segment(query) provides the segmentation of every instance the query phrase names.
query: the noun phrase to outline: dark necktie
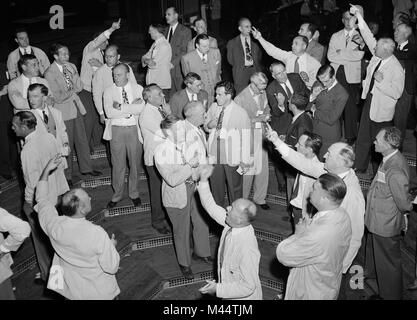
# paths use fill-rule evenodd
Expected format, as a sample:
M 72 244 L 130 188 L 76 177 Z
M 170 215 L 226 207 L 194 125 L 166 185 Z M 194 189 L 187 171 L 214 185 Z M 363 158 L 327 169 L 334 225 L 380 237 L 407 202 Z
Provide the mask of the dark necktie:
M 67 65 L 64 64 L 63 67 L 63 73 L 67 87 L 67 90 L 70 91 L 73 89 L 73 84 L 71 78 L 71 74 L 69 70 L 68 69 Z
M 202 58 L 203 63 L 206 64 L 207 64 L 207 54 L 204 54 Z
M 171 40 L 173 33 L 173 29 L 171 26 L 170 28 L 168 36 L 168 40 L 167 38 L 168 42 L 171 42 Z
M 49 119 L 49 118 L 45 111 L 45 110 L 42 111 L 43 115 L 43 119 L 46 125 L 47 123 L 48 125 Z
M 232 228 L 229 228 L 225 235 L 220 249 L 219 258 L 219 262 L 220 270 L 221 270 L 224 260 L 225 247 L 226 247 L 227 242 L 228 238 L 230 235 L 232 231 Z
M 294 73 L 295 73 L 299 74 L 300 70 L 299 63 L 299 57 L 297 57 L 294 64 Z
M 296 180 L 295 181 L 293 190 L 291 196 L 291 200 L 295 199 L 296 198 L 297 198 L 299 190 L 299 186 L 300 174 L 297 174 Z
M 382 61 L 382 59 L 378 64 L 374 70 L 373 74 L 372 75 L 370 85 L 369 87 L 368 94 L 371 94 L 372 92 L 373 87 L 375 82 L 375 77 L 374 79 L 375 74 L 378 70 L 381 65 Z
M 285 90 L 288 98 L 288 102 L 292 97 L 292 95 L 291 91 L 288 86 L 284 83 Z
M 123 86 L 122 90 L 122 94 L 123 104 L 129 104 L 129 99 L 128 101 L 127 93 L 124 88 Z
M 218 132 L 222 129 L 224 113 L 225 109 L 225 107 L 222 107 L 222 109 L 219 116 L 218 122 L 216 128 L 216 132 Z
M 247 40 L 247 38 L 245 38 L 245 55 L 246 59 L 248 62 L 252 62 L 253 60 L 252 54 L 251 51 L 249 44 Z

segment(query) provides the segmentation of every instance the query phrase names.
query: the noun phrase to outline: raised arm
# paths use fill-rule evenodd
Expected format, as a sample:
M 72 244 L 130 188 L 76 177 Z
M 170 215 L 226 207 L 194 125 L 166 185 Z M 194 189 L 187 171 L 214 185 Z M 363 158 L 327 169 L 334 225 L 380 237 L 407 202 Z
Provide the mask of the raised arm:
M 200 197 L 201 202 L 204 208 L 211 217 L 219 224 L 226 227 L 225 218 L 226 220 L 226 213 L 225 209 L 221 207 L 216 204 L 211 192 L 208 181 L 206 179 L 205 181 L 201 180 L 198 186 L 198 190 Z
M 30 227 L 28 223 L 12 215 L 4 209 L 0 208 L 0 232 L 7 232 L 8 236 L 0 243 L 0 256 L 11 251 L 16 251 L 27 237 L 28 237 L 31 231 Z

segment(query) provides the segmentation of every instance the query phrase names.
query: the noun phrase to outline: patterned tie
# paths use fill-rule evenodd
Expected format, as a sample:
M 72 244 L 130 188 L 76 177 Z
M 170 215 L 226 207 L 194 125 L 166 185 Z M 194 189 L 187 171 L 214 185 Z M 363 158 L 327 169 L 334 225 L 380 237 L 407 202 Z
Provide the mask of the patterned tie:
M 216 132 L 218 132 L 222 129 L 224 113 L 225 109 L 225 107 L 222 107 L 222 109 L 219 116 L 218 122 L 216 128 Z
M 122 94 L 123 104 L 129 104 L 129 99 L 128 101 L 127 93 L 124 88 L 123 86 L 122 90 Z
M 253 59 L 250 47 L 246 37 L 245 38 L 245 55 L 246 59 L 248 62 L 252 62 L 253 60 Z
M 158 111 L 159 111 L 163 119 L 164 119 L 168 116 L 167 115 L 161 106 L 159 108 L 158 106 Z
M 299 75 L 300 71 L 299 62 L 299 57 L 297 57 L 294 64 L 294 73 L 298 73 Z
M 65 63 L 63 66 L 63 73 L 67 87 L 67 90 L 70 91 L 73 89 L 73 84 L 71 78 L 71 73 L 68 69 L 67 65 Z
M 233 228 L 229 228 L 224 237 L 220 250 L 219 256 L 219 260 L 220 270 L 221 270 L 224 260 L 224 257 L 225 249 L 230 233 L 231 235 L 232 229 Z M 220 281 L 221 283 L 221 280 Z
M 346 46 L 347 47 L 350 41 L 350 37 L 349 32 L 346 37 L 346 44 L 345 42 Z
M 45 110 L 42 111 L 43 115 L 43 119 L 46 125 L 47 123 L 48 125 L 49 119 L 48 115 L 47 115 Z

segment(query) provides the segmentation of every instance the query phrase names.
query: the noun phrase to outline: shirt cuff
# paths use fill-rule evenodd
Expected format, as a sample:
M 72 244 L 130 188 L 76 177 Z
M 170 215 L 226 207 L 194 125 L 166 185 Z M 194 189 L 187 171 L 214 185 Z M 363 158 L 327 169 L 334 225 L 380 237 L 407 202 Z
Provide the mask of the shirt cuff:
M 9 253 L 10 251 L 10 250 L 6 248 L 2 243 L 0 246 L 0 252 L 3 253 Z
M 280 153 L 281 153 L 282 157 L 287 157 L 289 154 L 290 153 L 290 149 L 288 145 L 283 142 L 276 148 Z

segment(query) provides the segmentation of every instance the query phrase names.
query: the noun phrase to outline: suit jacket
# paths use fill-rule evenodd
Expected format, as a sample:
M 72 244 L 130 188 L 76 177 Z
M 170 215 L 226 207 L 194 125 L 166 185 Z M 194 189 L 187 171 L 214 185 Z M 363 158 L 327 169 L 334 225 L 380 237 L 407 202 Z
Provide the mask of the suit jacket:
M 416 77 L 415 70 L 417 59 L 417 45 L 413 43 L 408 42 L 403 48 L 402 50 L 396 49 L 394 52 L 395 57 L 397 58 L 405 70 L 405 90 L 409 95 L 413 95 L 415 93 L 416 81 Z
M 237 91 L 243 90 L 248 84 L 247 77 L 243 76 L 245 72 L 245 49 L 242 44 L 240 34 L 238 36 L 228 41 L 227 46 L 227 59 L 229 63 L 232 67 L 233 78 L 235 87 Z M 251 52 L 252 54 L 255 72 L 262 71 L 262 52 L 255 40 L 251 37 Z
M 152 45 L 150 49 L 143 58 L 151 58 L 155 61 L 156 65 L 152 67 L 148 66 L 148 70 L 146 76 L 146 84 L 148 85 L 152 83 L 155 83 L 163 89 L 170 89 L 172 84 L 171 83 L 171 76 L 170 74 L 172 67 L 171 61 L 172 55 L 171 45 L 169 43 L 165 38 L 161 37 Z
M 27 99 L 27 91 L 23 92 L 24 88 L 23 79 L 23 75 L 21 75 L 11 81 L 8 86 L 8 96 L 14 108 L 14 113 L 25 110 L 31 110 Z M 40 77 L 36 77 L 36 82 L 45 85 L 49 91 L 49 95 L 52 96 L 52 92 L 47 80 Z
M 409 167 L 406 160 L 398 150 L 394 155 L 380 165 L 378 172 L 374 178 L 368 192 L 365 219 L 365 224 L 369 231 L 383 237 L 392 237 L 400 234 L 403 226 L 403 213 L 411 211 L 412 207 L 412 202 L 408 199 L 409 181 Z
M 182 119 L 184 119 L 183 110 L 184 108 L 190 101 L 187 94 L 186 89 L 182 89 L 174 94 L 171 98 L 169 102 L 171 109 L 172 114 Z M 197 100 L 201 102 L 208 101 L 208 93 L 204 90 L 200 90 L 200 91 L 197 95 Z
M 188 53 L 195 50 L 196 49 L 195 45 L 195 41 L 197 36 L 196 36 L 188 42 L 187 49 L 187 53 Z M 211 49 L 218 48 L 218 44 L 216 39 L 210 36 L 209 37 L 209 46 Z
M 21 57 L 21 53 L 19 52 L 19 48 L 17 48 L 9 54 L 7 61 L 7 67 L 9 75 L 10 80 L 11 80 L 17 77 L 21 74 L 18 67 L 18 61 L 19 61 Z M 41 75 L 43 75 L 46 70 L 50 65 L 49 59 L 48 58 L 44 51 L 36 47 L 32 46 L 31 47 L 32 51 L 34 55 L 35 55 L 39 62 L 39 67 Z
M 284 51 L 265 40 L 266 39 L 260 38 L 260 43 L 268 54 L 275 59 L 283 61 L 286 65 L 286 69 L 288 73 L 293 73 L 295 68 L 295 64 L 297 57 L 292 51 Z M 305 53 L 299 57 L 298 63 L 300 72 L 305 72 L 308 76 L 309 80 L 306 85 L 310 90 L 316 79 L 317 72 L 321 65 L 318 61 L 307 53 Z
M 321 64 L 325 63 L 324 62 L 325 55 L 325 50 L 324 46 L 320 44 L 317 40 L 311 40 L 306 50 L 307 53 L 314 58 Z
M 340 31 L 333 34 L 330 41 L 327 55 L 329 60 L 334 68 L 336 72 L 340 66 L 344 66 L 344 69 L 347 82 L 351 84 L 356 84 L 361 82 L 361 68 L 362 60 L 364 56 L 364 51 L 358 49 L 358 45 L 350 40 L 346 47 L 346 39 L 344 29 Z M 359 34 L 358 31 L 354 30 L 353 35 Z M 341 50 L 338 53 L 337 50 Z
M 322 138 L 324 149 L 319 153 L 324 154 L 327 150 L 325 148 L 334 143 L 340 141 L 342 132 L 341 131 L 341 123 L 340 119 L 344 110 L 347 100 L 349 96 L 347 92 L 341 84 L 337 83 L 333 88 L 321 92 L 315 101 L 316 110 L 313 117 L 313 132 L 321 136 Z
M 114 84 L 106 89 L 105 89 L 103 97 L 104 105 L 104 110 L 107 118 L 104 132 L 103 139 L 108 140 L 112 140 L 112 130 L 113 120 L 116 119 L 127 118 L 125 117 L 134 116 L 138 134 L 138 138 L 141 143 L 143 143 L 143 140 L 141 132 L 138 121 L 139 121 L 139 114 L 143 111 L 145 104 L 142 99 L 142 104 L 134 104 L 132 103 L 128 104 L 122 103 L 120 89 Z M 129 101 L 133 101 L 139 98 L 143 99 L 142 95 L 143 87 L 137 84 L 128 83 L 131 87 L 131 92 L 132 96 L 128 96 Z M 121 103 L 121 110 L 113 108 L 113 102 Z
M 278 82 L 277 80 L 273 80 L 268 86 L 266 90 L 269 105 L 271 109 L 271 126 L 278 134 L 282 135 L 286 133 L 292 121 L 292 117 L 288 111 L 288 97 L 286 92 Z M 299 75 L 300 74 L 290 73 L 288 75 L 288 79 L 290 83 L 293 88 L 294 92 L 306 95 L 308 96 L 310 93 L 305 84 Z M 285 98 L 284 107 L 285 105 L 285 113 L 278 107 L 278 103 L 274 95 L 279 93 L 283 94 Z
M 56 139 L 60 147 L 61 145 L 61 154 L 68 156 L 68 147 L 63 145 L 69 142 L 65 124 L 62 118 L 62 114 L 59 110 L 55 108 L 50 106 L 45 106 L 48 110 L 49 115 L 48 116 L 49 119 L 48 124 L 49 125 L 45 124 L 43 117 L 36 111 L 32 109 L 32 113 L 36 116 L 37 122 L 36 131 L 43 133 L 49 133 L 53 135 Z
M 68 68 L 71 74 L 71 78 L 73 85 L 72 90 L 68 91 L 65 79 L 63 74 L 60 70 L 55 62 L 45 71 L 45 78 L 48 82 L 52 91 L 55 101 L 55 107 L 62 112 L 63 120 L 65 121 L 77 118 L 77 110 L 82 115 L 86 114 L 86 111 L 77 93 L 78 93 L 83 89 L 81 80 L 75 65 L 71 63 L 68 63 Z
M 205 65 L 196 50 L 193 51 L 183 56 L 181 62 L 182 70 L 184 75 L 188 74 L 189 72 L 193 72 L 198 74 L 201 78 L 203 88 L 208 94 L 208 100 L 209 106 L 214 100 L 214 89 L 216 84 L 221 81 L 221 55 L 219 49 L 210 49 L 207 55 L 207 62 Z
M 207 151 L 208 145 L 205 132 L 202 128 L 198 128 L 192 124 L 187 120 L 184 121 L 185 135 L 185 144 L 186 142 L 185 152 L 184 156 L 186 161 L 190 161 L 194 157 L 197 152 L 198 155 L 199 163 L 204 164 L 208 162 L 207 158 L 208 154 Z
M 381 82 L 375 81 L 372 91 L 372 98 L 370 110 L 370 119 L 375 122 L 383 122 L 392 120 L 395 112 L 395 107 L 398 100 L 401 96 L 404 89 L 405 75 L 405 71 L 395 56 L 391 56 L 384 65 L 380 67 L 378 71 L 382 72 L 384 77 Z M 361 15 L 358 15 L 358 23 L 362 36 L 371 52 L 373 52 L 377 42 Z M 366 99 L 369 90 L 372 77 L 377 65 L 382 60 L 374 55 L 369 63 L 365 80 L 363 82 L 363 86 L 362 99 Z
M 313 123 L 311 118 L 310 115 L 304 112 L 292 123 L 290 125 L 287 131 L 286 136 L 286 143 L 294 148 L 295 148 L 295 146 L 298 142 L 298 140 L 302 134 L 306 131 L 312 132 L 313 130 Z

